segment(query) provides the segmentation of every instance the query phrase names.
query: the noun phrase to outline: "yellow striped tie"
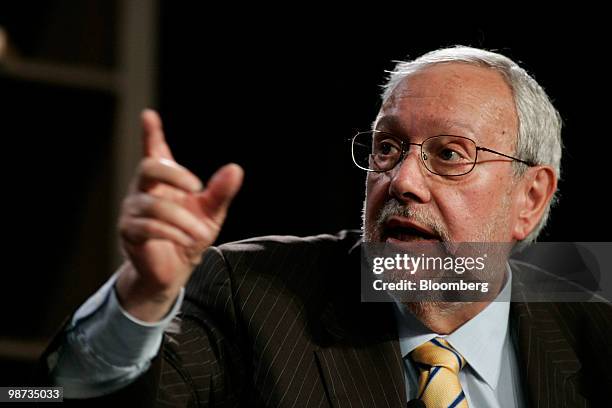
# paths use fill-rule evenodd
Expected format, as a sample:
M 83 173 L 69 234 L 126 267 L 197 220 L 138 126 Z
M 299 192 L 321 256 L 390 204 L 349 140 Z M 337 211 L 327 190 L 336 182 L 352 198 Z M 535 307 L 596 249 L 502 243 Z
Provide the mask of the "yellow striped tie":
M 424 402 L 427 408 L 467 408 L 468 404 L 460 384 L 458 375 L 460 370 L 465 366 L 465 359 L 442 338 L 436 338 L 419 346 L 411 353 L 411 357 L 419 369 L 419 389 L 418 398 Z

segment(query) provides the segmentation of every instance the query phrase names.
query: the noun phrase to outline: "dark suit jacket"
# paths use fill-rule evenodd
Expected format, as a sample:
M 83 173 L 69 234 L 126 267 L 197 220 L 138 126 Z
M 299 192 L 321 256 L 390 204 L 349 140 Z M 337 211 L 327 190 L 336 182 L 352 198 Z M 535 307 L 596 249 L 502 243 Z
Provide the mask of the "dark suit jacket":
M 404 407 L 406 402 L 403 367 L 391 303 L 360 303 L 358 233 L 344 231 L 336 235 L 323 235 L 307 238 L 285 237 L 263 237 L 225 245 L 209 250 L 189 281 L 182 311 L 179 317 L 180 331 L 166 334 L 161 350 L 148 371 L 133 384 L 112 395 L 98 400 L 106 405 L 115 401 L 126 401 L 139 405 L 174 406 Z M 532 407 L 571 407 L 600 406 L 597 401 L 609 401 L 608 394 L 612 385 L 612 376 L 607 368 L 612 362 L 612 308 L 604 303 L 529 304 L 513 303 L 511 309 L 511 327 L 518 354 L 527 399 Z M 61 341 L 60 335 L 50 347 L 47 356 Z

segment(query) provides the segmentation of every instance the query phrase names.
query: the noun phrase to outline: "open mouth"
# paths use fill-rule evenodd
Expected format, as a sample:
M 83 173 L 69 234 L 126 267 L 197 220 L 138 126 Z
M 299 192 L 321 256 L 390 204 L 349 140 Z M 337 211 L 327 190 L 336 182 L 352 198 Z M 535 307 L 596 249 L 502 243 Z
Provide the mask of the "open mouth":
M 385 223 L 382 236 L 382 241 L 391 243 L 399 241 L 404 242 L 432 241 L 436 242 L 440 242 L 441 240 L 440 236 L 434 232 L 409 220 L 393 217 Z
M 383 236 L 385 241 L 390 240 L 388 239 L 406 242 L 421 241 L 440 241 L 439 237 L 435 235 L 426 233 L 416 229 L 412 228 L 406 228 L 401 227 L 397 228 L 393 228 L 385 229 Z

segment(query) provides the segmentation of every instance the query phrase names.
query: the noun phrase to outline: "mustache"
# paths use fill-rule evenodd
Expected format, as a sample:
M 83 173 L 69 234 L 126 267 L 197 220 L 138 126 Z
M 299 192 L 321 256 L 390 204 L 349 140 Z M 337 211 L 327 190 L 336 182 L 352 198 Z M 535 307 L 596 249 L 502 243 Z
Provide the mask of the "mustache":
M 443 241 L 450 241 L 450 237 L 448 232 L 444 226 L 434 216 L 419 209 L 399 203 L 397 200 L 388 200 L 380 210 L 376 218 L 376 228 L 380 234 L 389 218 L 393 216 L 397 216 L 410 219 L 429 228 Z

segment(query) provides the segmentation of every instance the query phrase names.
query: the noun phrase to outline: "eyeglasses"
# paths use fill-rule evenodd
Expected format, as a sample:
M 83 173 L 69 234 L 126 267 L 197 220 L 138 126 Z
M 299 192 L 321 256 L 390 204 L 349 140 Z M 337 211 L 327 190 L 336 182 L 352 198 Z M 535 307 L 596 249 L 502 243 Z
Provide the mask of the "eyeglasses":
M 477 146 L 474 140 L 466 137 L 453 135 L 440 135 L 429 137 L 421 143 L 412 143 L 401 140 L 389 133 L 375 130 L 357 133 L 352 140 L 352 157 L 355 164 L 363 170 L 374 172 L 385 172 L 392 169 L 403 160 L 412 145 L 420 147 L 420 158 L 426 169 L 432 173 L 443 176 L 460 176 L 469 173 L 476 165 L 479 151 L 485 151 L 499 155 L 530 166 L 535 166 L 535 163 L 504 154 L 485 147 Z

